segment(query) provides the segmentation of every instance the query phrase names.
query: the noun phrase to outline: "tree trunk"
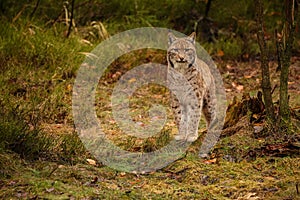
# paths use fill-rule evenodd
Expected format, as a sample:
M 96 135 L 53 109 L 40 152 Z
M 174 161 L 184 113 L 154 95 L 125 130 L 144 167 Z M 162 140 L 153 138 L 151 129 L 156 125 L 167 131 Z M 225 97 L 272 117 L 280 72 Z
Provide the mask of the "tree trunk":
M 270 79 L 269 65 L 267 51 L 266 43 L 264 37 L 265 36 L 264 31 L 263 10 L 263 4 L 262 0 L 255 0 L 256 8 L 256 17 L 258 29 L 257 37 L 260 50 L 261 54 L 260 58 L 261 62 L 262 80 L 261 85 L 262 90 L 266 109 L 267 121 L 271 127 L 274 127 L 275 121 L 275 115 L 272 97 L 271 91 L 272 91 Z
M 288 89 L 288 80 L 290 61 L 291 56 L 291 52 L 293 45 L 294 39 L 294 35 L 296 20 L 295 20 L 297 13 L 298 6 L 296 0 L 285 0 L 284 3 L 284 20 L 282 32 L 282 37 L 279 42 L 280 46 L 279 52 L 280 51 L 281 72 L 280 77 L 280 96 L 279 107 L 280 105 L 279 111 L 280 127 L 283 129 L 287 129 L 290 122 L 290 112 L 289 108 Z

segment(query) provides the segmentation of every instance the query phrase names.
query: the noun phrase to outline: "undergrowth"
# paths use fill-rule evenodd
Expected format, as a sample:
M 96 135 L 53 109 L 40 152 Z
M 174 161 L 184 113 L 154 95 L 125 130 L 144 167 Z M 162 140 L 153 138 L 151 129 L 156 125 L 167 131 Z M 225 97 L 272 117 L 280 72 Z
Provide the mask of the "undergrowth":
M 72 164 L 82 161 L 83 158 L 88 155 L 83 145 L 78 137 L 76 133 L 72 132 L 68 134 L 62 135 L 52 135 L 43 131 L 36 125 L 30 125 L 26 122 L 26 118 L 22 112 L 17 109 L 13 109 L 13 112 L 12 112 L 2 106 L 0 112 L 1 116 L 0 121 L 0 153 L 4 153 L 2 156 L 5 158 L 5 153 L 15 152 L 22 158 L 26 160 L 34 160 L 41 159 L 55 161 Z M 5 164 L 1 167 L 5 168 Z
M 19 2 L 13 7 L 14 2 L 1 1 L 0 51 L 0 176 L 5 178 L 0 180 L 0 198 L 55 198 L 59 197 L 64 198 L 147 198 L 160 199 L 164 198 L 181 199 L 199 198 L 212 199 L 245 199 L 250 194 L 253 198 L 257 196 L 267 199 L 275 193 L 278 199 L 292 197 L 298 195 L 294 186 L 300 182 L 295 177 L 299 174 L 298 170 L 299 158 L 255 157 L 249 155 L 250 150 L 261 147 L 261 141 L 252 137 L 252 132 L 246 132 L 221 139 L 220 143 L 216 146 L 216 152 L 221 158 L 204 161 L 197 157 L 200 139 L 191 147 L 184 158 L 157 172 L 144 175 L 137 175 L 118 172 L 103 166 L 99 163 L 87 165 L 84 160 L 92 157 L 85 149 L 73 127 L 73 121 L 71 113 L 72 87 L 77 71 L 87 52 L 91 51 L 97 44 L 108 36 L 130 28 L 145 26 L 159 26 L 173 28 L 188 34 L 193 30 L 195 23 L 202 15 L 205 9 L 204 1 L 194 5 L 187 1 L 145 1 L 90 1 L 82 2 L 90 5 L 97 4 L 97 8 L 90 6 L 77 7 L 75 14 L 76 27 L 73 27 L 70 37 L 66 38 L 67 26 L 65 22 L 62 3 L 54 3 L 50 1 L 41 1 L 41 5 L 33 16 L 29 16 L 33 7 L 32 2 L 27 1 L 24 10 L 17 16 L 23 5 Z M 211 11 L 209 15 L 217 26 L 218 32 L 217 40 L 212 43 L 200 43 L 215 57 L 226 59 L 248 60 L 258 54 L 253 21 L 253 3 L 247 1 L 235 2 L 231 1 L 213 2 Z M 174 134 L 172 118 L 168 122 L 166 130 L 151 138 L 142 140 L 132 137 L 124 137 L 111 117 L 109 99 L 113 85 L 127 70 L 144 62 L 154 61 L 166 63 L 165 52 L 156 52 L 152 50 L 141 50 L 118 59 L 100 81 L 96 104 L 96 112 L 104 128 L 118 146 L 130 151 L 150 152 L 158 149 L 170 141 Z M 157 86 L 151 86 L 137 91 L 131 100 L 132 118 L 142 125 L 150 119 L 145 114 L 154 102 L 154 96 L 161 100 L 154 103 L 168 104 L 165 89 Z M 265 25 L 269 27 L 279 27 L 277 10 L 278 2 L 273 5 L 267 4 L 268 11 L 265 17 L 275 19 Z M 191 17 L 185 10 L 190 10 L 194 13 Z M 63 132 L 61 127 L 69 127 Z M 232 5 L 232 9 L 225 6 Z

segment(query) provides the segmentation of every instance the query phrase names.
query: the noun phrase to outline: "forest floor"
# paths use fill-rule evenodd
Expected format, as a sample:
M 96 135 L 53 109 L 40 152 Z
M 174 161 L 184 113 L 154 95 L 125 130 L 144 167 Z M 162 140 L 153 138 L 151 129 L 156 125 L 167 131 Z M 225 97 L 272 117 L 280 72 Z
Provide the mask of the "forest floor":
M 295 116 L 293 122 L 297 128 L 292 137 L 287 136 L 287 142 L 283 138 L 257 134 L 256 130 L 264 126 L 263 119 L 259 120 L 255 115 L 256 122 L 251 122 L 248 115 L 242 116 L 223 134 L 210 157 L 206 159 L 199 159 L 197 155 L 202 137 L 191 145 L 184 157 L 157 171 L 146 174 L 136 174 L 117 171 L 102 164 L 88 154 L 72 164 L 48 159 L 27 160 L 12 152 L 0 155 L 1 162 L 7 166 L 2 171 L 7 171 L 6 176 L 0 180 L 0 199 L 7 199 L 219 199 L 251 199 L 300 199 L 300 174 L 299 139 L 300 65 L 300 57 L 293 57 L 289 80 L 290 104 L 294 111 Z M 97 112 L 106 134 L 118 145 L 128 150 L 141 151 L 148 151 L 152 148 L 159 148 L 157 138 L 153 140 L 141 140 L 124 137 L 119 131 L 109 108 L 109 98 L 115 81 L 124 73 L 121 67 L 108 73 L 100 81 L 97 93 Z M 224 61 L 216 58 L 216 63 L 223 78 L 228 104 L 232 101 L 235 95 L 240 102 L 244 93 L 249 93 L 251 97 L 255 97 L 259 88 L 260 80 L 259 61 L 246 62 Z M 143 124 L 148 118 L 141 116 L 153 102 L 153 95 L 158 99 L 157 103 L 168 104 L 167 92 L 156 86 L 137 91 L 132 101 L 132 116 Z M 54 136 L 74 133 L 73 124 L 67 120 L 59 120 L 51 123 L 46 121 L 38 125 L 43 132 Z M 270 63 L 273 86 L 279 85 L 279 74 L 276 70 L 276 63 Z M 166 124 L 166 131 L 170 137 L 173 131 L 174 121 L 171 117 Z M 274 91 L 274 102 L 278 102 L 278 86 Z M 199 132 L 205 134 L 205 127 L 201 126 Z M 64 90 L 71 90 L 67 85 Z M 117 62 L 120 66 L 125 63 Z M 32 80 L 31 84 L 38 80 Z M 66 93 L 71 97 L 70 92 Z M 162 58 L 158 56 L 158 61 Z

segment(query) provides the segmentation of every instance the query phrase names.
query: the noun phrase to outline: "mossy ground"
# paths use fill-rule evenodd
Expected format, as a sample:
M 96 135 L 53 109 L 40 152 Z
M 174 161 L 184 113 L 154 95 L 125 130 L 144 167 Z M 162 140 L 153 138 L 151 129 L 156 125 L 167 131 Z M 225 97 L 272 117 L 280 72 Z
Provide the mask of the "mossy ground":
M 0 154 L 0 199 L 7 199 L 295 199 L 299 198 L 300 168 L 299 152 L 283 156 L 258 154 L 254 156 L 249 152 L 258 150 L 268 143 L 268 137 L 254 137 L 253 126 L 247 117 L 243 118 L 244 126 L 230 135 L 221 138 L 210 158 L 204 160 L 197 157 L 201 139 L 192 144 L 183 158 L 158 171 L 143 175 L 133 174 L 117 171 L 98 163 L 89 163 L 86 159 L 95 159 L 84 148 L 73 127 L 72 110 L 72 88 L 76 75 L 76 71 L 83 60 L 86 53 L 92 50 L 101 39 L 88 42 L 77 33 L 67 39 L 56 33 L 62 33 L 65 27 L 58 24 L 51 30 L 32 22 L 20 19 L 17 24 L 4 23 L 1 27 L 1 40 L 0 57 L 3 61 L 0 65 L 0 76 L 1 94 L 0 98 L 1 114 L 0 125 L 1 129 Z M 169 117 L 162 133 L 148 139 L 138 139 L 122 134 L 111 114 L 110 96 L 115 83 L 127 70 L 144 62 L 155 62 L 166 63 L 165 52 L 158 52 L 151 50 L 142 50 L 124 56 L 115 61 L 99 82 L 96 98 L 96 111 L 105 132 L 109 138 L 122 148 L 127 150 L 148 152 L 164 146 L 174 135 L 174 119 L 168 106 L 168 90 L 156 85 L 140 88 L 131 99 L 132 118 L 142 125 L 148 123 L 149 116 L 143 115 L 153 103 L 166 105 Z M 220 56 L 215 55 L 216 62 L 223 77 L 229 103 L 234 95 L 240 97 L 245 92 L 255 95 L 259 87 L 260 74 L 258 61 L 247 62 L 221 61 Z M 289 85 L 291 106 L 299 117 L 299 57 L 293 57 Z M 273 85 L 278 84 L 278 76 L 275 63 L 271 63 Z M 278 101 L 278 89 L 274 90 L 275 101 Z M 204 126 L 200 126 L 200 132 L 205 134 Z M 299 134 L 299 126 L 294 131 L 295 135 Z M 276 143 L 281 145 L 282 139 Z
M 184 158 L 161 170 L 145 175 L 138 175 L 121 172 L 118 172 L 102 165 L 93 166 L 86 163 L 80 163 L 73 165 L 65 165 L 54 162 L 46 161 L 41 161 L 16 163 L 17 156 L 7 155 L 6 160 L 9 166 L 13 167 L 13 173 L 10 172 L 10 178 L 1 179 L 0 186 L 0 195 L 2 199 L 16 199 L 20 198 L 29 199 L 140 199 L 297 199 L 298 196 L 296 187 L 299 182 L 299 158 L 271 158 L 267 157 L 259 158 L 254 161 L 248 162 L 244 160 L 240 162 L 231 162 L 219 159 L 215 162 L 208 164 L 198 159 L 194 154 L 189 154 Z

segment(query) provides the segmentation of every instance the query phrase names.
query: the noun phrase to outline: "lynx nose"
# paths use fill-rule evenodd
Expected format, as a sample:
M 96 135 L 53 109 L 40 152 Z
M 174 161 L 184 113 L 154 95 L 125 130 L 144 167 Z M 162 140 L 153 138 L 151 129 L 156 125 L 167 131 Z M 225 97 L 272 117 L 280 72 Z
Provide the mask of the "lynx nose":
M 179 55 L 179 59 L 180 61 L 184 61 L 184 56 Z

